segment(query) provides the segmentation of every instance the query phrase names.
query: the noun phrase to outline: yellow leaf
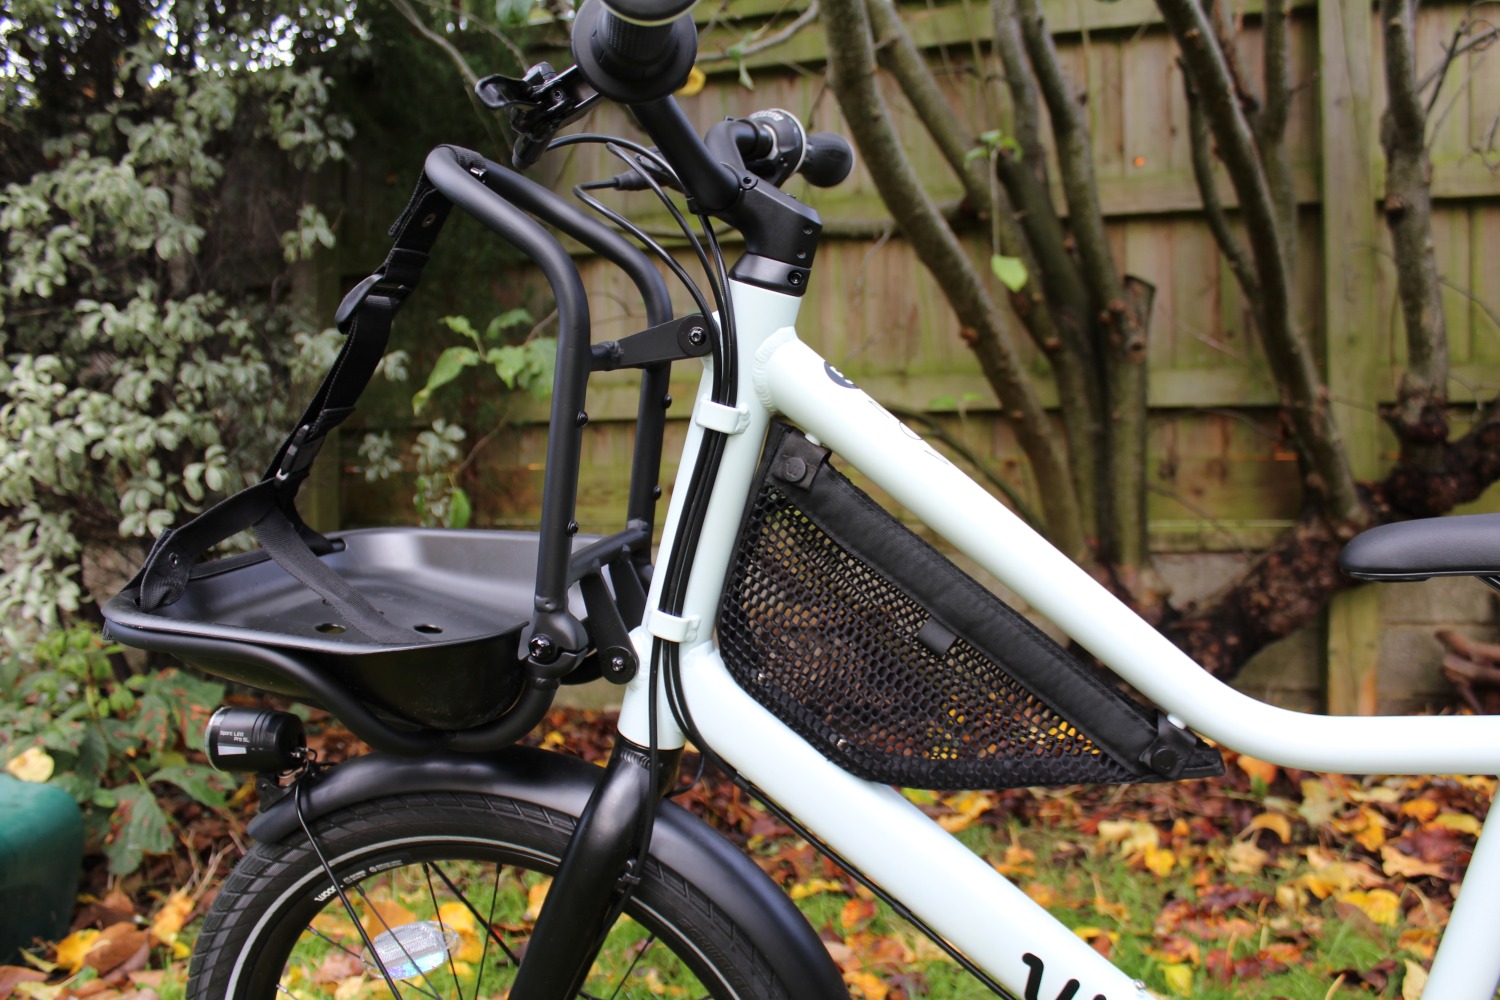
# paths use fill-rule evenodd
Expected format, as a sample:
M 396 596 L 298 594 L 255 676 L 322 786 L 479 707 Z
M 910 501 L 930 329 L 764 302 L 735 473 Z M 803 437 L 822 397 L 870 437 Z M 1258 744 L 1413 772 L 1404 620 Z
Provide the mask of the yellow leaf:
M 54 774 L 55 764 L 54 759 L 38 746 L 33 746 L 8 762 L 5 767 L 8 772 L 19 780 L 36 783 L 46 782 Z
M 1478 836 L 1481 826 L 1479 820 L 1470 814 L 1450 813 L 1442 813 L 1431 821 L 1431 825 L 1438 826 L 1461 833 Z
M 76 973 L 83 967 L 85 959 L 89 951 L 95 944 L 101 933 L 98 929 L 87 928 L 73 932 L 58 943 L 55 957 L 58 965 L 67 968 L 70 973 Z
M 1146 849 L 1143 855 L 1143 861 L 1146 868 L 1159 877 L 1164 877 L 1172 872 L 1176 864 L 1176 855 L 1171 850 L 1154 847 Z
M 1292 836 L 1291 822 L 1288 817 L 1279 813 L 1268 812 L 1260 814 L 1253 818 L 1247 830 L 1251 831 L 1268 830 L 1274 833 L 1283 844 L 1290 844 Z
M 1427 978 L 1427 971 L 1419 964 L 1407 958 L 1405 962 L 1406 975 L 1403 980 L 1401 996 L 1403 1000 L 1420 1000 L 1425 989 Z
M 193 900 L 185 891 L 177 890 L 168 897 L 161 910 L 153 920 L 150 930 L 151 937 L 163 944 L 172 944 L 194 908 Z
M 463 902 L 451 901 L 442 904 L 438 910 L 438 919 L 441 924 L 457 932 L 475 931 L 475 922 L 472 912 Z
M 941 827 L 952 834 L 968 828 L 985 812 L 994 807 L 994 801 L 989 796 L 979 792 L 966 791 L 942 800 L 943 804 L 954 810 L 954 815 L 941 816 L 937 821 Z
M 535 922 L 539 916 L 546 897 L 552 883 L 552 879 L 546 879 L 532 886 L 528 891 L 528 905 L 522 919 L 527 922 Z
M 334 993 L 334 1000 L 356 1000 L 366 981 L 363 975 L 344 978 L 338 985 Z
M 171 951 L 174 959 L 183 960 L 188 959 L 192 953 L 192 947 L 185 942 L 180 940 L 174 940 L 171 945 Z
M 1340 901 L 1357 907 L 1377 925 L 1386 926 L 1394 926 L 1399 910 L 1399 897 L 1392 891 L 1378 888 L 1367 891 L 1355 891 L 1340 893 L 1336 898 Z
M 1191 966 L 1183 963 L 1175 963 L 1161 966 L 1161 970 L 1168 989 L 1176 996 L 1189 997 L 1193 995 L 1193 971 Z
M 1438 814 L 1440 807 L 1437 803 L 1429 799 L 1414 799 L 1402 804 L 1398 811 L 1400 815 L 1414 818 L 1423 823 L 1431 820 Z
M 1259 874 L 1265 867 L 1269 860 L 1269 854 L 1250 840 L 1242 840 L 1234 843 L 1225 853 L 1226 868 L 1229 872 L 1239 874 Z
M 1074 933 L 1085 941 L 1090 941 L 1103 936 L 1113 943 L 1117 943 L 1120 938 L 1119 932 L 1094 926 L 1081 926 L 1074 928 Z
M 703 90 L 706 84 L 706 74 L 694 65 L 684 85 L 676 91 L 676 96 L 687 97 L 695 96 Z
M 844 889 L 842 883 L 836 880 L 820 878 L 816 878 L 794 884 L 789 891 L 790 898 L 795 901 L 828 892 L 840 892 Z

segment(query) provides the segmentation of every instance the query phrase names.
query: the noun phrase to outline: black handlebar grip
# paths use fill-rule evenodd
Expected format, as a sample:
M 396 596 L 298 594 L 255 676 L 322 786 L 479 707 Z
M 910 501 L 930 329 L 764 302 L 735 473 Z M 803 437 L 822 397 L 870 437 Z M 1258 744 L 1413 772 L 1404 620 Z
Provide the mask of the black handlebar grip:
M 697 51 L 697 29 L 686 12 L 693 4 L 688 0 L 585 0 L 574 17 L 572 44 L 575 60 L 584 78 L 605 98 L 629 105 L 651 102 L 670 95 L 685 82 L 691 71 Z
M 654 25 L 672 22 L 692 8 L 697 0 L 608 0 L 606 8 L 619 17 L 640 25 Z
M 845 180 L 852 171 L 855 160 L 853 149 L 843 136 L 829 132 L 811 133 L 807 138 L 805 155 L 799 171 L 810 184 L 819 187 L 833 187 Z

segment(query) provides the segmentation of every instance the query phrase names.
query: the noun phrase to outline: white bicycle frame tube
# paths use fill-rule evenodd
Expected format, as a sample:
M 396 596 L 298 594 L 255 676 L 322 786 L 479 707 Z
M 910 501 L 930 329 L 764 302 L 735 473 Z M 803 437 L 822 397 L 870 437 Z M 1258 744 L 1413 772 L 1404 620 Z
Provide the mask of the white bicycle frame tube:
M 705 425 L 738 428 L 728 439 L 701 537 L 681 620 L 651 617 L 635 638 L 645 661 L 653 634 L 681 641 L 683 686 L 692 721 L 718 755 L 1009 991 L 1050 998 L 1077 979 L 1079 1000 L 1146 997 L 1146 992 L 893 790 L 842 772 L 735 685 L 712 640 L 712 626 L 766 429 L 773 413 L 784 414 L 1013 591 L 1181 723 L 1228 747 L 1283 766 L 1344 773 L 1500 774 L 1500 720 L 1483 717 L 1334 717 L 1291 712 L 1252 699 L 1214 678 L 861 390 L 852 386 L 794 334 L 797 299 L 731 282 L 740 372 L 737 420 L 713 409 L 702 389 L 664 529 L 671 540 Z M 1428 981 L 1427 995 L 1448 1000 L 1491 1000 L 1500 981 L 1500 952 L 1490 939 L 1500 918 L 1500 837 L 1487 824 L 1471 861 L 1462 891 Z M 620 722 L 622 735 L 644 744 L 650 692 L 644 671 L 627 690 Z M 661 745 L 681 744 L 682 737 L 663 706 L 657 736 Z M 662 574 L 657 574 L 647 608 L 658 607 Z

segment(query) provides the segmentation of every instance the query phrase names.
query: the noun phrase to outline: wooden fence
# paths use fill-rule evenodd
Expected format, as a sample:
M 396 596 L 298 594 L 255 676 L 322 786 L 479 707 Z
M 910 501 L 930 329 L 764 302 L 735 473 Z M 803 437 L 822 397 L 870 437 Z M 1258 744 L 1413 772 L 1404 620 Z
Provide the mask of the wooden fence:
M 1157 286 L 1150 347 L 1152 543 L 1161 554 L 1254 552 L 1291 520 L 1299 500 L 1293 457 L 1280 436 L 1276 400 L 1239 291 L 1201 218 L 1191 167 L 1184 89 L 1173 43 L 1150 0 L 1050 0 L 1049 19 L 1071 79 L 1086 89 L 1101 198 L 1123 269 Z M 1383 188 L 1378 126 L 1383 103 L 1379 26 L 1369 0 L 1292 0 L 1293 103 L 1289 131 L 1300 211 L 1297 303 L 1323 362 L 1358 475 L 1376 476 L 1395 448 L 1376 410 L 1392 397 L 1403 354 L 1394 280 L 1378 204 Z M 828 232 L 799 325 L 800 333 L 883 403 L 938 418 L 949 432 L 1028 493 L 1027 470 L 951 311 L 890 222 L 867 175 L 859 168 L 849 182 L 832 191 L 795 190 L 824 216 Z M 1436 105 L 1433 144 L 1436 253 L 1445 282 L 1456 422 L 1500 389 L 1500 283 L 1490 279 L 1500 260 L 1500 154 L 1495 145 L 1495 115 L 1500 112 L 1500 55 L 1474 52 L 1457 59 Z M 724 11 L 699 4 L 708 88 L 683 103 L 698 125 L 764 107 L 787 107 L 815 129 L 843 130 L 837 104 L 825 87 L 823 28 L 814 24 L 778 47 L 738 61 L 713 59 L 758 29 L 772 32 L 795 18 L 807 0 L 734 0 Z M 1335 712 L 1406 707 L 1423 695 L 1420 683 L 1401 678 L 1399 690 L 1381 690 L 1381 594 L 1370 587 L 1340 596 L 1314 642 L 1326 679 L 1277 680 L 1296 692 L 1323 692 Z M 545 440 L 545 404 L 513 397 L 488 405 L 470 440 L 504 426 L 464 475 L 482 524 L 534 523 Z M 976 134 L 1007 124 L 1003 88 L 988 48 L 989 11 L 979 0 L 911 6 L 907 24 L 932 58 L 952 102 Z M 621 515 L 636 405 L 633 378 L 617 373 L 598 378 L 588 405 L 592 423 L 578 517 L 586 530 L 608 530 Z M 579 253 L 600 340 L 626 334 L 643 325 L 640 303 L 619 274 Z M 893 86 L 886 88 L 891 114 L 930 190 L 939 202 L 957 203 L 960 187 Z M 536 300 L 535 285 L 491 275 L 457 304 L 480 320 L 508 305 Z M 1418 24 L 1422 66 L 1434 66 L 1465 5 L 1424 6 Z M 619 169 L 591 146 L 572 151 L 548 169 L 560 189 Z M 393 493 L 362 486 L 342 492 L 345 522 L 390 521 Z M 1258 0 L 1245 7 L 1241 52 L 1247 66 L 1259 65 Z M 592 130 L 640 135 L 618 109 L 601 107 L 587 123 Z M 685 363 L 676 372 L 674 415 L 685 416 L 697 374 Z M 990 253 L 984 226 L 972 221 L 961 230 L 980 261 Z M 644 195 L 632 195 L 652 226 L 666 225 Z M 570 60 L 559 52 L 542 54 L 559 66 Z M 345 437 L 346 465 L 358 464 Z

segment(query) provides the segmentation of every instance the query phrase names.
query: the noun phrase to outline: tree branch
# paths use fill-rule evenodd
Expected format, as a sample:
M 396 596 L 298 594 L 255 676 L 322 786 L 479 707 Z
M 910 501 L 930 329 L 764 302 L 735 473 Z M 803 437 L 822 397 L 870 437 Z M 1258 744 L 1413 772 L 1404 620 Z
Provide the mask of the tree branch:
M 1448 429 L 1445 414 L 1448 359 L 1445 316 L 1432 238 L 1431 167 L 1426 144 L 1426 113 L 1417 84 L 1414 4 L 1408 0 L 1380 0 L 1381 19 L 1385 33 L 1387 108 L 1381 123 L 1381 141 L 1387 160 L 1384 214 L 1391 237 L 1408 351 L 1407 370 L 1402 374 L 1396 404 L 1387 418 L 1413 460 L 1422 461 L 1422 452 L 1447 439 Z
M 1017 0 L 1021 37 L 1052 125 L 1062 184 L 1068 207 L 1068 222 L 1080 260 L 1080 269 L 1102 337 L 1095 350 L 1104 363 L 1106 454 L 1110 463 L 1107 489 L 1112 496 L 1111 518 L 1102 524 L 1101 540 L 1107 561 L 1118 566 L 1124 583 L 1131 591 L 1150 559 L 1143 507 L 1147 424 L 1146 315 L 1137 307 L 1148 304 L 1151 298 L 1127 293 L 1109 245 L 1092 162 L 1091 140 L 1081 104 L 1063 70 L 1043 17 L 1040 0 Z
M 989 157 L 973 155 L 977 150 L 942 93 L 933 74 L 904 25 L 891 0 L 865 0 L 877 43 L 878 62 L 897 80 L 913 109 L 964 186 L 969 203 L 982 215 L 989 215 L 1000 252 L 1021 260 L 1029 279 L 1022 288 L 1009 294 L 1012 307 L 1039 348 L 1047 355 L 1057 380 L 1061 412 L 1069 441 L 1068 458 L 1090 535 L 1098 534 L 1096 507 L 1097 474 L 1091 459 L 1099 444 L 1099 394 L 1091 378 L 1090 354 L 1077 349 L 1085 340 L 1077 330 L 1061 330 L 1044 283 L 1054 270 L 1039 261 L 1007 190 L 992 183 Z M 1031 201 L 1023 203 L 1026 215 L 1045 214 L 1055 217 L 1046 191 L 1036 185 Z M 1062 253 L 1067 273 L 1076 276 L 1073 261 Z M 1061 249 L 1061 223 L 1056 226 Z M 1081 302 L 1081 283 L 1075 293 Z
M 1303 458 L 1309 491 L 1319 501 L 1324 515 L 1339 525 L 1355 525 L 1362 520 L 1362 506 L 1324 384 L 1317 371 L 1309 344 L 1296 323 L 1289 272 L 1283 247 L 1288 235 L 1282 234 L 1273 199 L 1257 157 L 1254 136 L 1236 94 L 1221 50 L 1213 43 L 1213 30 L 1196 0 L 1156 0 L 1179 46 L 1184 64 L 1199 95 L 1221 158 L 1236 190 L 1262 292 L 1262 334 L 1270 364 L 1283 394 L 1298 451 Z
M 1048 529 L 1054 544 L 1076 559 L 1087 557 L 1081 512 L 1062 451 L 1024 365 L 999 320 L 998 313 L 970 259 L 928 198 L 893 128 L 875 82 L 875 60 L 864 0 L 824 0 L 830 83 L 877 188 L 897 222 L 943 290 L 968 333 L 980 363 L 1012 419 L 1019 440 L 1028 457 L 1042 495 L 1048 498 Z
M 1266 0 L 1263 21 L 1265 38 L 1263 64 L 1265 96 L 1263 110 L 1256 122 L 1256 135 L 1274 204 L 1289 272 L 1296 273 L 1298 252 L 1296 197 L 1292 174 L 1290 151 L 1285 135 L 1290 113 L 1291 89 L 1289 62 L 1289 0 Z
M 467 96 L 491 141 L 499 148 L 508 145 L 495 123 L 494 114 L 480 102 L 474 89 L 479 78 L 461 52 L 446 38 L 434 31 L 406 0 L 390 0 L 391 4 L 413 27 L 423 37 L 438 47 L 455 67 L 464 81 Z
M 991 0 L 994 48 L 1000 59 L 1002 70 L 1012 103 L 1012 131 L 1020 149 L 1022 161 L 1035 176 L 1044 191 L 1048 189 L 1047 151 L 1042 142 L 1040 105 L 1021 38 L 1016 0 Z
M 750 41 L 758 32 L 753 34 L 748 38 L 720 53 L 700 54 L 697 61 L 699 65 L 730 61 L 741 62 L 746 58 L 787 43 L 803 29 L 818 19 L 820 12 L 819 0 L 811 0 L 807 8 L 787 26 L 772 34 Z
M 1207 120 L 1189 74 L 1184 73 L 1184 88 L 1187 96 L 1191 157 L 1194 174 L 1203 204 L 1205 218 L 1219 248 L 1241 288 L 1258 329 L 1260 325 L 1259 312 L 1261 294 L 1253 263 L 1245 247 L 1230 227 L 1227 214 L 1218 193 L 1212 159 L 1212 138 Z

